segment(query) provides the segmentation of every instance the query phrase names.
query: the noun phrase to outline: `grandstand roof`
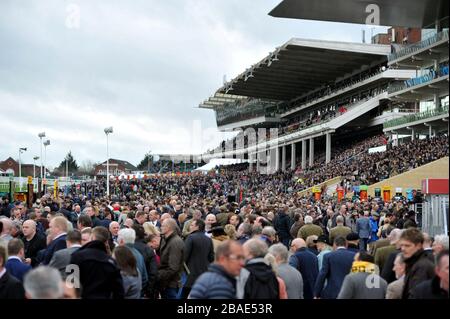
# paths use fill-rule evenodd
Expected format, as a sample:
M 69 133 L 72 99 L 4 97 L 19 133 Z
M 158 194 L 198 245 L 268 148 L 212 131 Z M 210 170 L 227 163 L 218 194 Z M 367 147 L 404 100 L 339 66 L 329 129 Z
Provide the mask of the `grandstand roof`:
M 380 20 L 379 24 L 385 26 L 397 26 L 419 28 L 427 27 L 433 25 L 437 19 L 440 20 L 448 16 L 449 4 L 449 0 L 373 0 L 369 1 L 363 0 L 299 0 L 284 0 L 268 14 L 274 17 L 290 18 L 312 20 L 362 24 L 366 24 L 366 19 L 370 14 L 371 10 L 366 11 L 368 5 L 377 5 L 380 9 Z M 448 26 L 448 19 L 444 21 Z
M 236 100 L 245 97 L 251 97 L 279 101 L 287 101 L 321 87 L 326 84 L 361 70 L 365 66 L 378 64 L 385 60 L 390 52 L 390 45 L 384 45 L 341 42 L 303 39 L 293 38 L 270 54 L 262 60 L 232 80 L 228 82 L 216 92 L 214 96 L 202 103 L 199 107 L 208 108 L 214 108 L 224 102 Z

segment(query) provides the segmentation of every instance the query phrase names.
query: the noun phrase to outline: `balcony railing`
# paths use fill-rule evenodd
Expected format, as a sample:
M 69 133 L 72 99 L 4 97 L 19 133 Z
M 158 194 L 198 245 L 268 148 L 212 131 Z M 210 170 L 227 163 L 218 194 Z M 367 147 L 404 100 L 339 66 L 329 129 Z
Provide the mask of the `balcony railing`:
M 400 58 L 407 55 L 412 54 L 423 49 L 433 45 L 433 44 L 443 40 L 447 40 L 449 39 L 449 35 L 448 30 L 445 30 L 427 39 L 404 48 L 398 51 L 393 53 L 388 56 L 388 61 L 391 62 Z
M 435 79 L 445 76 L 449 74 L 449 66 L 447 65 L 443 65 L 445 66 L 441 66 L 437 72 L 434 69 L 430 69 L 428 73 L 416 78 L 411 79 L 398 83 L 389 86 L 388 90 L 388 94 L 390 94 L 409 88 L 420 85 L 425 83 L 430 82 Z
M 425 112 L 417 113 L 405 116 L 400 118 L 394 119 L 388 121 L 383 124 L 384 128 L 389 128 L 398 126 L 413 122 L 430 118 L 444 114 L 448 114 L 449 109 L 448 104 L 446 104 L 440 108 L 426 111 Z

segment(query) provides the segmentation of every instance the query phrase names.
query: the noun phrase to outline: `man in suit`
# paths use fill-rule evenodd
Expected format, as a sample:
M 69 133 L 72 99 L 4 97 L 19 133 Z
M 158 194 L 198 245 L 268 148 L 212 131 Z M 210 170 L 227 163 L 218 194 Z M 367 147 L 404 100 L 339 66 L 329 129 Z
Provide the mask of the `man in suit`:
M 67 223 L 67 219 L 61 216 L 56 217 L 52 218 L 49 224 L 49 234 L 51 242 L 48 245 L 43 258 L 43 264 L 48 265 L 52 258 L 54 253 L 57 251 L 67 248 L 66 241 L 67 228 L 68 224 Z
M 361 250 L 367 251 L 367 244 L 370 237 L 371 230 L 369 216 L 369 211 L 359 212 L 360 215 L 356 222 L 356 229 L 360 239 L 359 243 L 360 247 L 360 251 Z
M 303 280 L 303 291 L 304 299 L 313 299 L 313 291 L 318 273 L 318 260 L 316 255 L 309 250 L 307 248 L 306 242 L 301 238 L 297 238 L 292 241 L 291 246 L 291 250 L 294 254 L 289 258 L 289 264 L 300 272 L 302 276 Z
M 5 267 L 6 258 L 7 252 L 4 246 L 0 245 L 0 300 L 7 299 L 25 299 L 25 292 L 22 283 L 17 279 L 9 274 L 9 273 Z
M 6 263 L 6 268 L 10 274 L 16 278 L 23 283 L 23 278 L 26 273 L 31 270 L 31 266 L 23 262 L 24 256 L 24 244 L 20 239 L 14 238 L 8 242 L 8 253 L 9 257 Z
M 67 248 L 56 251 L 53 256 L 48 266 L 58 269 L 63 279 L 67 278 L 66 267 L 70 264 L 71 254 L 81 247 L 81 232 L 75 229 L 68 232 L 66 238 L 66 242 Z
M 161 224 L 158 218 L 159 216 L 156 210 L 151 210 L 149 213 L 149 222 L 153 224 L 153 225 L 159 229 L 160 229 L 161 225 Z
M 321 271 L 320 271 L 315 284 L 314 292 L 314 296 L 317 300 L 319 298 L 328 299 L 336 299 L 341 289 L 345 276 L 350 273 L 354 259 L 355 253 L 346 249 L 346 239 L 341 237 L 337 237 L 334 242 L 334 251 L 325 255 L 323 259 L 323 265 Z M 326 285 L 324 288 L 325 282 L 327 281 Z
M 191 221 L 189 228 L 190 233 L 185 242 L 184 251 L 184 260 L 187 266 L 188 272 L 187 280 L 183 289 L 183 293 L 182 295 L 183 299 L 187 299 L 193 285 L 197 278 L 203 273 L 207 271 L 210 263 L 214 261 L 214 251 L 212 239 L 208 237 L 204 234 L 205 222 L 200 219 Z
M 37 257 L 38 256 L 38 252 L 46 248 L 46 240 L 45 236 L 37 232 L 37 223 L 32 220 L 26 220 L 23 224 L 22 230 L 23 234 L 21 238 L 24 244 L 25 262 L 33 267 L 37 266 L 40 262 Z

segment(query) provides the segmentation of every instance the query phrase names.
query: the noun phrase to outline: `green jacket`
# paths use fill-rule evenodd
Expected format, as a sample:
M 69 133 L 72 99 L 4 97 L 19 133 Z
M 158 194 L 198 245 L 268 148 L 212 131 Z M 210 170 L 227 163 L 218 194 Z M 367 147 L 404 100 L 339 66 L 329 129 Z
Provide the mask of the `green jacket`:
M 306 224 L 299 229 L 297 236 L 297 238 L 304 238 L 302 239 L 306 240 L 306 238 L 312 235 L 316 235 L 319 236 L 323 234 L 323 231 L 321 227 L 314 224 Z

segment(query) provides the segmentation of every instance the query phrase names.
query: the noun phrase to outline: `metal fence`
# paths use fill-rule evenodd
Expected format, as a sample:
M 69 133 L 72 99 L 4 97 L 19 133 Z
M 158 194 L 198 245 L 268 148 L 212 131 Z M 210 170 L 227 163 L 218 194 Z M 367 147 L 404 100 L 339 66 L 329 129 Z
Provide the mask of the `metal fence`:
M 390 120 L 384 123 L 383 126 L 384 128 L 388 128 L 406 124 L 425 119 L 430 118 L 444 114 L 448 114 L 449 110 L 448 104 L 445 105 L 438 109 L 429 110 L 424 112 L 407 115 L 402 117 Z
M 413 53 L 433 45 L 433 44 L 443 40 L 447 40 L 449 39 L 449 35 L 448 30 L 445 30 L 432 36 L 420 42 L 411 45 L 391 54 L 388 57 L 388 61 L 390 62 L 398 59 L 402 57 Z

